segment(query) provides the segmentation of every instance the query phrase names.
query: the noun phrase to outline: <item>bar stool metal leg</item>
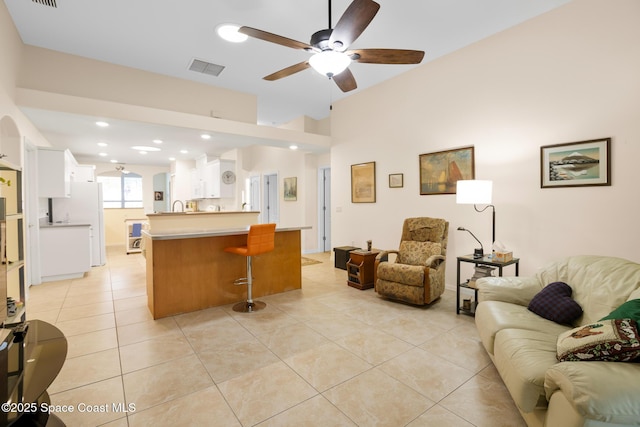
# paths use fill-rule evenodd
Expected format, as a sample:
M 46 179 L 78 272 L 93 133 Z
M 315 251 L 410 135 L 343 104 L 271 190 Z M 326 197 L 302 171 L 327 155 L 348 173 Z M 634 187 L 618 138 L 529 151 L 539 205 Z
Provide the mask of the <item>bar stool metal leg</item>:
M 239 279 L 234 283 L 239 284 L 247 284 L 247 301 L 238 303 L 233 306 L 233 310 L 237 312 L 252 312 L 260 310 L 266 308 L 266 303 L 259 301 L 253 301 L 252 294 L 252 284 L 253 280 L 252 271 L 252 256 L 247 256 L 247 277 L 245 278 Z

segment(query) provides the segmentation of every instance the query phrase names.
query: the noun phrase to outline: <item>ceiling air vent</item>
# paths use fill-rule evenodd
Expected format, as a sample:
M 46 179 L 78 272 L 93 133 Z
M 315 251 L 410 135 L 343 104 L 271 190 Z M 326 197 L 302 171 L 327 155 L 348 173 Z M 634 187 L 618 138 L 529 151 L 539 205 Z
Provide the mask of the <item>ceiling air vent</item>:
M 47 6 L 54 7 L 52 8 L 57 8 L 56 0 L 31 0 L 35 3 L 36 3 Z
M 207 62 L 202 60 L 194 59 L 189 67 L 189 70 L 206 74 L 218 77 L 222 71 L 223 71 L 225 67 L 220 65 Z

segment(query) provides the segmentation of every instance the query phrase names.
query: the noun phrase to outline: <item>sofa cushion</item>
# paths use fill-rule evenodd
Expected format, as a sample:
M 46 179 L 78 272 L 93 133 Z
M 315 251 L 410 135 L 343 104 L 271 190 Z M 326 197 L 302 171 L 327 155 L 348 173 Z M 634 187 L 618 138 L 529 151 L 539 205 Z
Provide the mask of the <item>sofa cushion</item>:
M 440 255 L 442 251 L 440 243 L 411 241 L 402 241 L 400 244 L 398 258 L 397 262 L 403 264 L 416 265 L 425 266 L 426 260 L 433 255 Z
M 379 279 L 411 286 L 424 286 L 424 281 L 425 267 L 405 264 L 381 262 L 378 267 L 377 276 Z
M 544 383 L 545 374 L 548 369 L 557 363 L 556 356 L 556 335 L 537 331 L 517 329 L 506 329 L 498 332 L 495 339 L 494 353 L 495 357 L 495 365 L 498 370 L 516 405 L 524 412 L 531 412 L 541 402 L 546 402 Z
M 557 341 L 557 356 L 559 361 L 633 361 L 640 357 L 640 343 L 637 322 L 631 319 L 610 319 L 595 323 L 580 326 L 560 334 Z
M 640 322 L 640 299 L 634 299 L 626 302 L 606 316 L 599 320 L 616 319 L 622 319 L 629 318 L 635 320 L 636 322 Z
M 571 298 L 572 290 L 570 286 L 563 282 L 554 282 L 543 288 L 531 301 L 528 306 L 529 310 L 546 319 L 551 320 L 557 323 L 569 325 L 582 315 L 582 309 L 579 304 Z
M 549 334 L 555 340 L 559 334 L 571 328 L 570 327 L 552 322 L 541 317 L 528 310 L 526 306 L 500 301 L 483 301 L 477 306 L 475 317 L 475 321 L 480 338 L 485 348 L 490 355 L 494 355 L 494 340 L 497 333 L 502 330 L 507 329 L 518 329 L 543 332 Z
M 569 257 L 551 264 L 540 270 L 536 275 L 539 281 L 543 284 L 560 281 L 570 284 L 573 290 L 572 297 L 583 309 L 583 316 L 574 325 L 593 323 L 602 318 L 628 300 L 640 297 L 640 292 L 631 297 L 634 291 L 640 290 L 640 265 L 635 262 L 619 258 L 590 255 L 582 255 Z
M 570 402 L 572 409 L 587 419 L 582 424 L 551 424 L 547 420 L 547 426 L 554 425 L 615 426 L 623 426 L 637 425 L 640 418 L 640 399 L 638 399 L 638 388 L 639 366 L 634 363 L 619 363 L 597 362 L 588 363 L 578 362 L 562 362 L 554 365 L 548 369 L 545 375 L 545 385 L 546 395 L 550 402 L 550 415 L 557 394 L 561 394 L 566 398 L 559 401 Z

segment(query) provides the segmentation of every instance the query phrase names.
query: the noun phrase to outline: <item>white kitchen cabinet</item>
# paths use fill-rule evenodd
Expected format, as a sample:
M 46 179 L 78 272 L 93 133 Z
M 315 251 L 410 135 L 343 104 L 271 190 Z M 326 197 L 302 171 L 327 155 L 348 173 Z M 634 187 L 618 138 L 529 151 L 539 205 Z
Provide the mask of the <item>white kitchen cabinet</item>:
M 71 193 L 71 183 L 74 179 L 75 167 L 77 163 L 69 150 L 64 150 L 40 147 L 37 154 L 38 160 L 38 191 L 39 197 L 53 198 L 62 197 L 70 197 Z
M 206 164 L 204 168 L 203 180 L 204 182 L 204 198 L 233 198 L 235 195 L 235 181 L 236 177 L 235 172 L 235 161 L 231 160 L 214 160 Z
M 75 170 L 72 172 L 73 180 L 76 182 L 96 182 L 95 175 L 95 165 L 77 164 L 73 169 Z
M 204 199 L 204 190 L 205 184 L 201 176 L 202 175 L 202 171 L 198 169 L 191 169 L 191 199 Z
M 63 225 L 40 226 L 40 255 L 42 282 L 79 278 L 91 269 L 91 227 L 87 224 L 61 224 Z

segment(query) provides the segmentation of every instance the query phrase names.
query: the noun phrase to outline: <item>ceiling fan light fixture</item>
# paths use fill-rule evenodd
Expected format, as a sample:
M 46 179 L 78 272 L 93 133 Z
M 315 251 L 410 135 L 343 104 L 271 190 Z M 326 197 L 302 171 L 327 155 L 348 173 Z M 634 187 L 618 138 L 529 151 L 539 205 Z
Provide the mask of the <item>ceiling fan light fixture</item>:
M 337 75 L 344 71 L 351 63 L 351 58 L 343 53 L 330 50 L 325 50 L 314 55 L 309 59 L 309 63 L 313 69 L 323 75 L 330 77 Z
M 246 41 L 249 37 L 245 34 L 238 32 L 240 26 L 235 24 L 224 23 L 217 26 L 216 29 L 217 34 L 222 38 L 227 41 L 235 43 L 240 43 Z

